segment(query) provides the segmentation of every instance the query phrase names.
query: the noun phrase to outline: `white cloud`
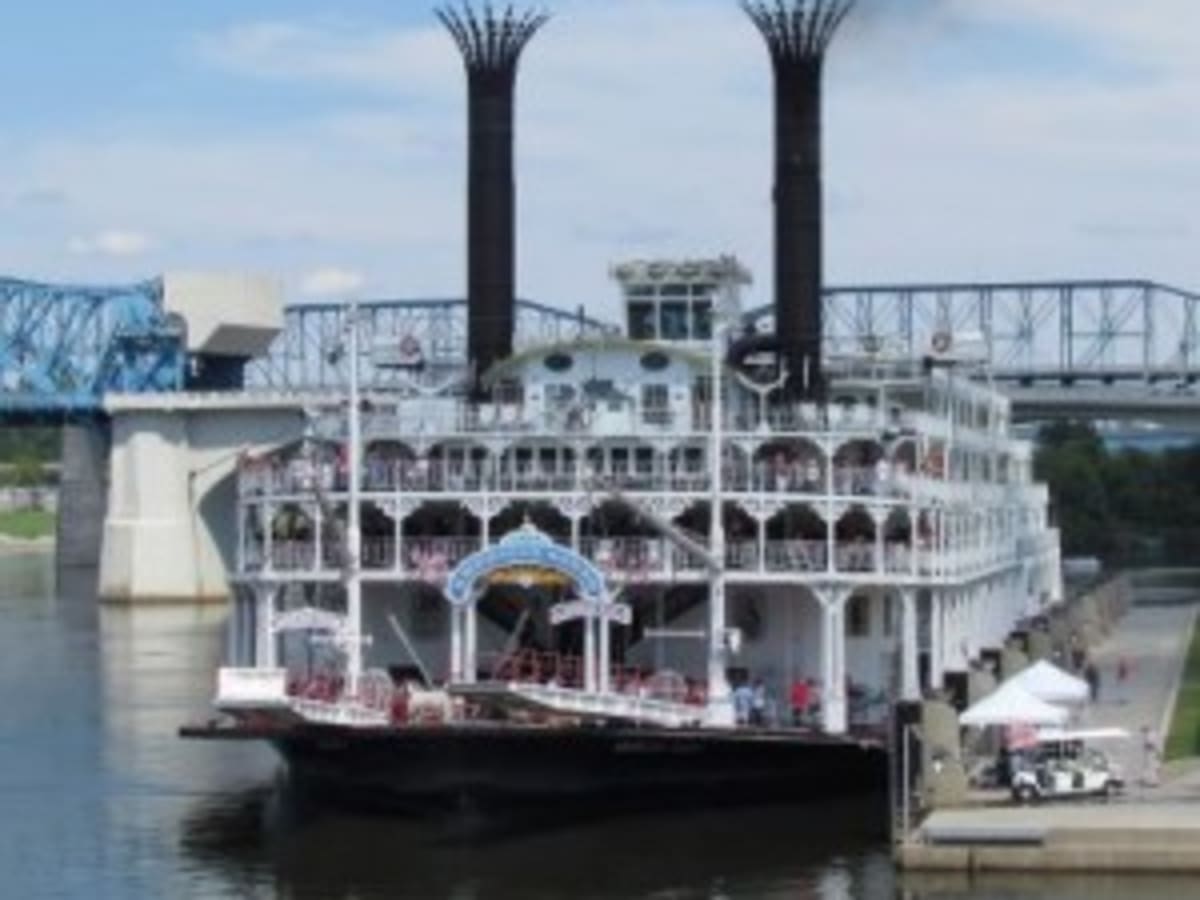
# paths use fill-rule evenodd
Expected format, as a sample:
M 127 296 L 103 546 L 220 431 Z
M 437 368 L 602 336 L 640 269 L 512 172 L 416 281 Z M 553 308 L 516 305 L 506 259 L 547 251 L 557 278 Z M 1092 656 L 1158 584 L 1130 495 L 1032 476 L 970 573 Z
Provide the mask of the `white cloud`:
M 830 61 L 826 109 L 827 275 L 834 282 L 1134 275 L 1200 286 L 1200 266 L 1189 245 L 1200 224 L 1200 58 L 1188 46 L 1200 13 L 1196 0 L 1054 0 L 942 0 L 928 17 L 882 16 L 844 36 Z M 310 20 L 240 24 L 194 43 L 205 61 L 239 77 L 287 84 L 315 109 L 307 121 L 199 122 L 192 132 L 159 128 L 129 111 L 120 137 L 68 131 L 0 145 L 0 167 L 16 191 L 53 185 L 71 199 L 66 234 L 87 232 L 85 222 L 134 221 L 172 241 L 155 255 L 165 265 L 257 268 L 288 276 L 300 288 L 319 260 L 337 260 L 346 272 L 371 272 L 371 288 L 388 297 L 461 294 L 464 281 L 465 95 L 463 75 L 453 43 L 434 23 L 391 30 L 375 21 Z M 615 315 L 615 291 L 605 277 L 610 263 L 625 256 L 737 252 L 756 272 L 755 300 L 766 301 L 771 285 L 771 101 L 769 64 L 762 43 L 733 3 L 699 0 L 562 0 L 557 16 L 527 50 L 518 94 L 519 283 L 522 296 Z M 1143 75 L 1115 80 L 1087 68 L 1064 73 L 983 68 L 958 78 L 932 50 L 960 39 L 964 30 L 1012 25 L 1041 28 Z M 101 262 L 98 251 L 64 263 L 53 222 L 31 220 L 0 232 L 0 271 L 33 265 L 56 277 L 73 277 Z
M 99 255 L 113 257 L 135 257 L 143 255 L 155 246 L 155 241 L 141 232 L 117 229 L 107 229 L 85 237 L 73 237 L 68 242 L 68 250 L 75 255 Z
M 446 37 L 434 23 L 421 27 L 389 32 L 368 24 L 325 20 L 321 22 L 266 21 L 236 24 L 218 32 L 200 36 L 194 43 L 200 57 L 219 67 L 245 75 L 279 81 L 308 81 L 395 93 L 419 94 L 430 90 L 439 91 L 459 77 L 461 67 L 447 50 Z
M 344 268 L 332 267 L 323 267 L 305 274 L 300 283 L 300 292 L 311 297 L 331 297 L 348 295 L 357 291 L 364 285 L 366 279 L 361 273 Z

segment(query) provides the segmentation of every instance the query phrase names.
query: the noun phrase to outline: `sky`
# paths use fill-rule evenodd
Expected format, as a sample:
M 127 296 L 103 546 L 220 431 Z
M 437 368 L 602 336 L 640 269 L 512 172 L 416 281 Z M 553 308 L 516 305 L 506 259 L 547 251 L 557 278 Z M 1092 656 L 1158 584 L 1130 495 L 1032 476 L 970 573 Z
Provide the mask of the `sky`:
M 44 0 L 2 4 L 0 179 L 0 275 L 58 282 L 122 283 L 181 269 L 250 271 L 278 277 L 291 301 L 345 297 L 461 297 L 465 280 L 465 83 L 457 52 L 423 0 L 204 0 Z M 1200 290 L 1200 53 L 1200 1 L 1180 0 L 863 0 L 828 60 L 825 122 L 827 280 L 833 284 L 1130 277 Z M 771 83 L 765 48 L 734 0 L 544 0 L 554 17 L 526 52 L 518 86 L 519 294 L 616 318 L 617 304 L 609 266 L 629 258 L 738 254 L 756 275 L 751 301 L 767 302 L 771 292 Z

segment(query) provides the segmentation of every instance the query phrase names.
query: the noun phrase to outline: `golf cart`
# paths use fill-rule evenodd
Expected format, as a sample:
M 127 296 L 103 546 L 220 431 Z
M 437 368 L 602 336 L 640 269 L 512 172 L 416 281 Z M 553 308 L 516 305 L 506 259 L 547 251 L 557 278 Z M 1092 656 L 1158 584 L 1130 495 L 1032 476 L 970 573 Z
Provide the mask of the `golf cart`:
M 1013 768 L 1011 787 L 1013 799 L 1023 803 L 1083 796 L 1112 796 L 1123 790 L 1125 782 L 1121 770 L 1101 750 L 1087 745 L 1088 741 L 1129 738 L 1129 733 L 1119 729 L 1064 730 L 1055 728 L 1040 731 L 1031 745 L 1014 753 L 1011 762 Z

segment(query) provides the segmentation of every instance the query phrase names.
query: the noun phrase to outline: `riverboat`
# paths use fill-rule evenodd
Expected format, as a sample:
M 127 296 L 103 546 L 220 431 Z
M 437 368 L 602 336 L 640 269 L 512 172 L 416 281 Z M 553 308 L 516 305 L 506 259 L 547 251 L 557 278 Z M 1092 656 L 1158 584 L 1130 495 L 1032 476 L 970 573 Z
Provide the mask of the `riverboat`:
M 892 703 L 921 698 L 1061 598 L 1057 531 L 1049 526 L 1046 489 L 1033 480 L 1031 444 L 1011 436 L 1011 403 L 992 387 L 961 336 L 939 333 L 919 359 L 900 358 L 881 343 L 825 360 L 821 397 L 794 400 L 774 356 L 745 335 L 740 297 L 751 276 L 735 259 L 633 262 L 615 267 L 627 320 L 621 333 L 530 347 L 491 368 L 481 396 L 467 373 L 421 364 L 427 352 L 413 335 L 378 335 L 351 306 L 344 340 L 351 396 L 310 410 L 304 440 L 238 460 L 235 568 L 227 663 L 219 672 L 215 702 L 225 719 L 183 731 L 188 737 L 267 740 L 282 753 L 297 780 L 331 794 L 406 810 L 549 803 L 564 798 L 629 804 L 810 797 L 883 788 L 886 770 L 885 734 Z M 359 390 L 360 369 L 398 364 L 403 370 L 389 392 Z

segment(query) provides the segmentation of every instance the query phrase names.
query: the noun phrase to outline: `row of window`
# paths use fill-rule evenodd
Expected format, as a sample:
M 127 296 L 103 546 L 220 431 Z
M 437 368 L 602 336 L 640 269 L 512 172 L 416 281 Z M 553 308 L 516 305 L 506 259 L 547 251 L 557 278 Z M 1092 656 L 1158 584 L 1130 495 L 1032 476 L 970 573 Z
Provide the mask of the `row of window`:
M 660 302 L 636 301 L 628 303 L 628 331 L 630 338 L 636 340 L 695 341 L 712 339 L 713 304 L 710 298 L 696 300 L 664 300 Z

